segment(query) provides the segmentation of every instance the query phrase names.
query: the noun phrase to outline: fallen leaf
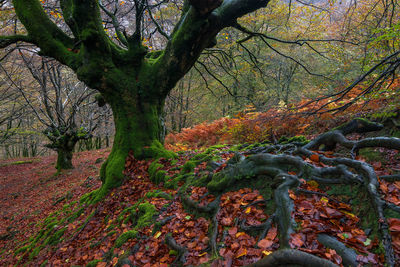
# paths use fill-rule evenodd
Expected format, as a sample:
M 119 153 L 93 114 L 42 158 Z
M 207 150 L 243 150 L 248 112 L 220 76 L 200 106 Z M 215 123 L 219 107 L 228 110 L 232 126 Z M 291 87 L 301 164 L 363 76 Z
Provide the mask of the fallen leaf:
M 235 235 L 237 233 L 238 229 L 236 226 L 231 228 L 228 230 L 229 235 Z
M 237 251 L 236 258 L 237 258 L 247 255 L 247 249 L 242 247 L 241 247 L 238 252 Z
M 269 255 L 273 252 L 272 251 L 268 251 L 264 250 L 263 252 L 262 250 L 262 254 L 265 256 L 268 256 Z
M 263 239 L 258 243 L 258 247 L 259 247 L 264 250 L 265 250 L 271 246 L 273 245 L 271 244 L 275 243 L 271 240 Z
M 310 160 L 314 162 L 319 162 L 320 160 L 319 159 L 319 155 L 317 154 L 313 154 L 310 156 Z
M 159 231 L 154 235 L 154 238 L 158 239 L 162 233 Z

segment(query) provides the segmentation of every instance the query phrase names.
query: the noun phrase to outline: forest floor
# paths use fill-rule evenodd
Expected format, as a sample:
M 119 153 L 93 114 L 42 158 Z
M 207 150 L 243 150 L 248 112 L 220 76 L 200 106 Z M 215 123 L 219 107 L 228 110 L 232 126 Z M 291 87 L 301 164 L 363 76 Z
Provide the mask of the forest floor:
M 100 183 L 98 177 L 100 162 L 107 157 L 109 150 L 100 150 L 76 153 L 74 157 L 74 169 L 55 176 L 55 156 L 3 161 L 0 166 L 0 202 L 1 206 L 0 235 L 0 265 L 5 266 L 30 262 L 28 266 L 73 266 L 167 266 L 180 260 L 186 265 L 213 264 L 210 266 L 241 266 L 257 261 L 279 248 L 278 224 L 272 222 L 273 212 L 268 213 L 268 201 L 260 191 L 246 187 L 226 192 L 219 196 L 219 208 L 214 216 L 206 217 L 198 216 L 185 209 L 177 189 L 167 188 L 168 182 L 156 184 L 149 179 L 149 161 L 138 161 L 132 157 L 127 159 L 125 175 L 130 178 L 120 187 L 114 190 L 101 202 L 87 207 L 78 213 L 75 221 L 50 224 L 54 231 L 63 230 L 60 240 L 52 246 L 41 247 L 37 252 L 32 248 L 15 256 L 16 249 L 21 247 L 21 243 L 31 237 L 43 226 L 40 222 L 55 211 L 58 219 L 79 210 L 82 206 L 71 200 L 79 200 L 82 195 L 99 187 Z M 378 239 L 369 239 L 370 230 L 361 228 L 360 219 L 352 208 L 351 200 L 326 194 L 315 181 L 302 181 L 301 190 L 313 192 L 309 194 L 300 194 L 290 191 L 290 197 L 294 203 L 294 217 L 299 226 L 291 236 L 290 247 L 327 259 L 343 267 L 343 261 L 336 251 L 325 247 L 316 240 L 319 233 L 329 234 L 357 251 L 357 261 L 383 267 L 384 253 Z M 377 161 L 370 162 L 379 175 L 398 173 L 400 169 L 398 151 L 380 149 L 374 154 Z M 163 170 L 171 177 L 183 171 L 185 163 L 201 152 L 186 151 L 181 153 L 177 160 L 161 160 L 159 170 Z M 215 195 L 207 193 L 207 187 L 190 186 L 187 190 L 191 200 L 204 207 L 217 200 Z M 380 189 L 384 194 L 386 200 L 396 205 L 400 204 L 400 180 L 393 183 L 381 181 Z M 210 151 L 219 157 L 219 166 L 213 173 L 220 172 L 234 155 L 229 146 L 218 146 Z M 400 257 L 400 219 L 388 218 L 397 261 Z M 216 231 L 215 239 L 217 252 L 222 258 L 215 258 L 209 248 L 212 228 Z M 207 162 L 202 162 L 193 169 L 195 178 L 207 173 Z M 317 156 L 303 159 L 310 164 L 323 167 Z M 266 225 L 269 221 L 269 227 L 263 232 L 248 230 L 257 225 Z M 339 151 L 334 153 L 319 152 L 321 156 L 333 157 L 341 155 Z M 185 251 L 183 260 L 180 249 Z M 179 246 L 171 245 L 171 239 Z M 361 138 L 355 134 L 352 138 Z M 367 160 L 359 156 L 360 161 Z
M 37 229 L 36 224 L 45 218 L 51 213 L 58 209 L 73 199 L 79 199 L 82 195 L 99 187 L 102 184 L 98 178 L 100 165 L 107 157 L 109 153 L 109 149 L 100 149 L 102 150 L 78 152 L 74 154 L 73 161 L 74 169 L 70 170 L 65 170 L 57 175 L 55 167 L 56 155 L 46 156 L 31 158 L 9 159 L 0 161 L 0 252 L 13 251 L 18 241 L 24 240 L 30 237 Z

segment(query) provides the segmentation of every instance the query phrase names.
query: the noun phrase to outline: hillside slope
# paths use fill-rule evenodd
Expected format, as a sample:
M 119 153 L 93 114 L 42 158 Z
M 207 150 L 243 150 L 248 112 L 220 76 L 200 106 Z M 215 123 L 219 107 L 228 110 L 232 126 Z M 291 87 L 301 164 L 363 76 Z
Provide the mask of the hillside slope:
M 265 144 L 229 146 L 214 146 L 202 152 L 186 151 L 173 158 L 154 161 L 139 161 L 130 156 L 126 163 L 126 181 L 122 186 L 114 190 L 101 202 L 89 205 L 90 194 L 85 195 L 80 202 L 74 201 L 61 207 L 47 217 L 39 226 L 40 231 L 32 235 L 28 242 L 17 243 L 17 248 L 2 251 L 0 264 L 70 266 L 177 266 L 181 265 L 240 266 L 256 262 L 271 254 L 278 258 L 277 265 L 283 264 L 282 260 L 297 259 L 296 251 L 302 251 L 301 260 L 316 260 L 310 254 L 329 260 L 333 264 L 344 265 L 370 264 L 381 267 L 385 262 L 391 265 L 400 259 L 400 219 L 398 206 L 400 202 L 400 184 L 398 180 L 400 139 L 388 138 L 390 144 L 382 143 L 380 139 L 365 139 L 365 135 L 351 132 L 361 132 L 367 127 L 370 131 L 382 128 L 377 124 L 364 124 L 365 120 L 357 120 L 336 130 L 335 135 L 349 136 L 338 142 L 338 147 L 332 146 L 332 138 L 318 138 L 310 142 L 301 137 L 274 144 Z M 279 261 L 277 250 L 284 247 L 297 249 L 285 252 Z M 378 189 L 382 197 L 369 189 L 379 180 Z M 353 159 L 350 152 L 355 153 L 354 146 L 360 147 L 358 156 Z M 332 150 L 316 151 L 326 145 Z M 376 208 L 384 209 L 384 213 L 376 212 Z M 92 159 L 96 158 L 99 152 L 93 152 Z

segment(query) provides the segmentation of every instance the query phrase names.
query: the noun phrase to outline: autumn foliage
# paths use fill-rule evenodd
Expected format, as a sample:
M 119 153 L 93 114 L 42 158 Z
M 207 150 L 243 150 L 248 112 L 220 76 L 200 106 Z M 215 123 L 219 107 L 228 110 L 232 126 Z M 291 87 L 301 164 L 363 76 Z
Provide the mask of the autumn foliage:
M 400 97 L 397 92 L 400 87 L 400 79 L 396 79 L 391 83 L 387 84 L 377 91 L 360 98 L 357 96 L 366 89 L 361 85 L 356 87 L 347 94 L 339 101 L 330 103 L 332 98 L 315 101 L 311 99 L 305 99 L 295 104 L 285 107 L 278 107 L 272 108 L 265 112 L 257 112 L 250 106 L 243 111 L 231 118 L 227 117 L 219 119 L 210 123 L 205 122 L 190 128 L 186 128 L 182 132 L 169 134 L 166 138 L 166 147 L 173 150 L 178 151 L 184 149 L 195 149 L 218 144 L 233 144 L 263 142 L 268 141 L 273 142 L 277 140 L 282 136 L 291 137 L 298 135 L 313 135 L 333 128 L 355 117 L 369 117 L 373 119 L 389 117 L 394 115 L 400 109 Z M 335 114 L 329 111 L 340 107 L 357 98 L 354 104 L 350 106 L 342 112 Z

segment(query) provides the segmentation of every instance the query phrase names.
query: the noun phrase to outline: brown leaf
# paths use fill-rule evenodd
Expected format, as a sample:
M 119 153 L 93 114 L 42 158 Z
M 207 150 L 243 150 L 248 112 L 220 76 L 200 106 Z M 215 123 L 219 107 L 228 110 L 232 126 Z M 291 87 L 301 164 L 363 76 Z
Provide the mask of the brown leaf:
M 298 248 L 302 246 L 303 246 L 304 242 L 302 238 L 302 235 L 298 233 L 295 233 L 290 236 L 292 237 L 290 243 L 294 245 L 294 246 Z
M 233 221 L 232 218 L 226 217 L 224 217 L 223 219 L 222 217 L 221 224 L 225 226 L 229 226 L 231 225 Z
M 233 236 L 237 233 L 238 229 L 236 226 L 231 228 L 228 230 L 229 235 L 232 235 Z
M 235 250 L 239 248 L 240 247 L 239 243 L 235 242 L 233 244 L 232 242 L 231 249 L 234 250 Z
M 400 219 L 394 218 L 389 218 L 388 221 L 389 225 L 389 229 L 394 232 L 400 232 Z
M 267 234 L 266 239 L 273 240 L 274 240 L 277 235 L 277 228 L 275 227 L 271 227 Z
M 258 248 L 259 247 L 264 250 L 265 250 L 271 246 L 272 246 L 272 245 L 274 242 L 270 240 L 266 239 L 262 239 L 258 244 Z

